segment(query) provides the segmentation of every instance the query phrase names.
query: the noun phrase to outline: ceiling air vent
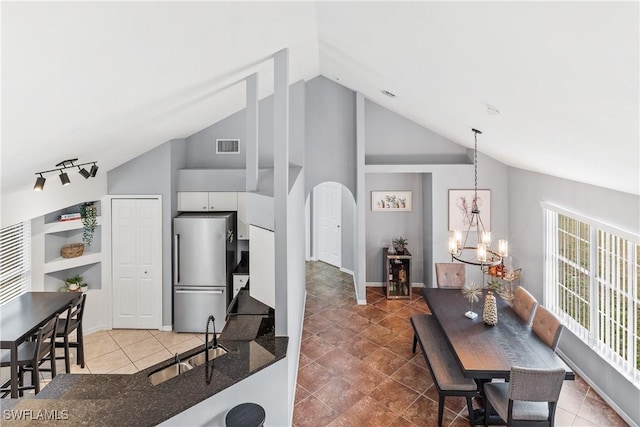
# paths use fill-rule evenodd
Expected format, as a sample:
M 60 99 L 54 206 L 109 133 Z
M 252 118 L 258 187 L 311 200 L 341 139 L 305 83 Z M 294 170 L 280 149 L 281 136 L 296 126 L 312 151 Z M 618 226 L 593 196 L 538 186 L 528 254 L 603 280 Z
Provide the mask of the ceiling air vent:
M 239 153 L 239 147 L 240 139 L 216 139 L 216 154 L 235 154 Z

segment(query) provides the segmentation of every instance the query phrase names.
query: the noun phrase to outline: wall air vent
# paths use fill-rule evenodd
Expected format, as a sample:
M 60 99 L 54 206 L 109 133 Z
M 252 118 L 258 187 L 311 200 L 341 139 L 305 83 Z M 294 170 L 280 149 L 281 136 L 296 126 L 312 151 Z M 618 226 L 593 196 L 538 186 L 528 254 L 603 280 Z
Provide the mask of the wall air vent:
M 216 154 L 239 154 L 239 147 L 240 139 L 216 139 Z

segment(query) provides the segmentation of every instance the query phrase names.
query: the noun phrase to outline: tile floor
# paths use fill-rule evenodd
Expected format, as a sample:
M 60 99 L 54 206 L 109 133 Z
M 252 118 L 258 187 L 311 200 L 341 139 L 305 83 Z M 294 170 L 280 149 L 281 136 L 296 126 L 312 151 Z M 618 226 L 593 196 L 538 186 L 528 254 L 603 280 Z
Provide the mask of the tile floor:
M 435 426 L 437 422 L 437 395 L 422 355 L 411 352 L 413 332 L 408 319 L 413 313 L 427 313 L 428 309 L 417 288 L 412 300 L 385 300 L 381 288 L 367 288 L 367 306 L 358 306 L 355 301 L 352 277 L 322 262 L 307 263 L 307 296 L 293 420 L 294 426 Z M 623 426 L 627 425 L 591 388 L 583 379 L 564 382 L 555 420 L 556 426 Z M 445 407 L 444 426 L 468 426 L 465 399 L 447 397 Z
M 294 427 L 349 426 L 435 426 L 437 419 L 437 395 L 422 355 L 411 351 L 413 334 L 408 318 L 414 313 L 427 313 L 428 309 L 417 288 L 411 300 L 385 300 L 381 288 L 367 288 L 367 305 L 361 306 L 355 302 L 352 277 L 335 268 L 321 262 L 308 262 L 307 267 L 307 297 L 293 419 Z M 136 372 L 203 343 L 205 337 L 200 334 L 179 334 L 154 330 L 113 330 L 93 333 L 85 337 L 86 367 L 82 369 L 72 359 L 72 373 L 128 374 Z M 624 426 L 628 425 L 579 377 L 574 381 L 565 381 L 556 414 L 556 426 Z M 444 426 L 468 426 L 465 399 L 448 397 L 445 405 Z M 42 373 L 42 387 L 50 381 L 48 373 Z M 58 362 L 59 372 L 64 372 L 64 360 Z M 25 398 L 33 397 L 33 393 L 25 393 Z

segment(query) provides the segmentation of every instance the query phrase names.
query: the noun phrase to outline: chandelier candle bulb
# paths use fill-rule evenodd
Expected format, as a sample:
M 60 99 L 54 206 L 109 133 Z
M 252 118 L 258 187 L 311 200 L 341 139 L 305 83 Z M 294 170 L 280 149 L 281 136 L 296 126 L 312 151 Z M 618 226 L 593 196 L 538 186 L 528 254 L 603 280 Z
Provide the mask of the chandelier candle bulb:
M 478 261 L 482 262 L 486 262 L 487 260 L 487 246 L 483 243 L 479 243 L 477 246 L 477 257 Z
M 499 255 L 503 257 L 507 257 L 508 255 L 508 241 L 503 239 L 500 239 L 499 242 Z
M 459 250 L 462 246 L 462 231 L 460 230 L 454 230 L 454 236 L 457 246 L 457 247 Z
M 484 231 L 482 234 L 482 243 L 486 245 L 487 246 L 489 246 L 491 241 L 491 232 L 487 231 Z
M 457 241 L 455 236 L 450 236 L 449 239 L 449 253 L 452 254 L 456 254 L 458 250 L 458 241 Z

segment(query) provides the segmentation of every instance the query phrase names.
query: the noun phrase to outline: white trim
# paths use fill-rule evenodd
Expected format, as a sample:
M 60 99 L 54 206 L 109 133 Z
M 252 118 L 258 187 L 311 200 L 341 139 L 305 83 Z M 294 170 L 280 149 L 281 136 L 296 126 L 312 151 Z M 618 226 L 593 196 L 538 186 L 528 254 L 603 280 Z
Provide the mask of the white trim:
M 598 395 L 626 422 L 631 426 L 638 427 L 630 417 L 620 408 L 616 404 L 611 398 L 598 387 L 596 383 L 589 378 L 571 359 L 558 348 L 556 352 L 561 358 L 564 361 L 570 366 L 572 370 L 578 374 L 591 388 L 593 388 Z
M 352 276 L 355 276 L 353 271 L 350 270 L 342 267 L 339 268 L 341 272 L 343 272 Z
M 640 234 L 637 234 L 632 231 L 626 230 L 616 226 L 571 210 L 545 201 L 540 202 L 541 207 L 572 218 L 598 228 L 603 231 L 619 236 L 636 244 L 640 244 Z
M 170 332 L 173 331 L 173 326 L 171 325 L 162 325 L 160 329 L 160 331 L 166 331 Z
M 366 286 L 369 287 L 384 287 L 384 282 L 366 282 Z

